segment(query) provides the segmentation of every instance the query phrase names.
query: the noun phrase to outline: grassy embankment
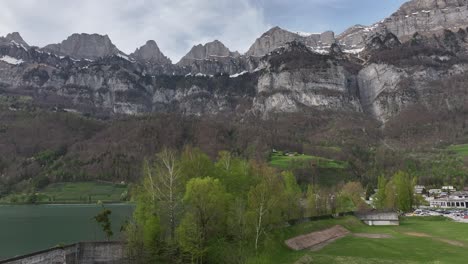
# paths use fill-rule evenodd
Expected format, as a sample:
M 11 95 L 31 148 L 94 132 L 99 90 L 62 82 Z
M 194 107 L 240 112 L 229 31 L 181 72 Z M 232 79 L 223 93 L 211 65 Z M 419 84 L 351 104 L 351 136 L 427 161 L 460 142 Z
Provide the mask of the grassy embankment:
M 321 157 L 314 156 L 301 154 L 296 154 L 286 155 L 282 152 L 275 152 L 277 153 L 272 153 L 270 161 L 270 165 L 284 169 L 287 169 L 295 165 L 301 165 L 307 162 L 314 162 L 318 168 L 337 169 L 346 169 L 348 166 L 347 162 L 340 161 L 328 159 Z
M 316 181 L 315 183 L 325 186 L 333 186 L 340 182 L 350 180 L 354 177 L 349 168 L 348 162 L 316 156 L 300 154 L 287 155 L 282 152 L 276 152 L 271 154 L 269 162 L 270 165 L 282 170 L 290 170 L 299 175 L 302 173 L 308 173 L 307 178 L 315 177 Z
M 100 201 L 104 203 L 119 202 L 127 199 L 127 185 L 101 182 L 78 182 L 76 183 L 58 183 L 52 184 L 35 193 L 34 202 L 31 201 L 31 194 L 13 194 L 0 199 L 0 203 L 6 204 L 37 203 L 86 203 L 95 203 Z
M 374 227 L 366 226 L 354 217 L 347 217 L 339 219 L 333 219 L 307 223 L 291 227 L 284 228 L 276 231 L 268 237 L 264 250 L 257 258 L 249 260 L 249 264 L 272 263 L 344 263 L 348 264 L 361 263 L 446 263 L 465 263 L 468 258 L 468 225 L 454 222 L 442 217 L 412 218 L 403 218 L 400 226 L 382 227 Z M 335 242 L 316 252 L 305 250 L 296 252 L 289 249 L 283 244 L 286 239 L 331 227 L 337 224 L 341 225 L 354 233 L 367 233 L 388 234 L 392 237 L 379 239 L 358 237 L 350 235 Z
M 467 157 L 468 155 L 468 144 L 464 144 L 460 145 L 452 145 L 447 148 L 449 151 L 453 152 L 457 155 L 461 157 Z

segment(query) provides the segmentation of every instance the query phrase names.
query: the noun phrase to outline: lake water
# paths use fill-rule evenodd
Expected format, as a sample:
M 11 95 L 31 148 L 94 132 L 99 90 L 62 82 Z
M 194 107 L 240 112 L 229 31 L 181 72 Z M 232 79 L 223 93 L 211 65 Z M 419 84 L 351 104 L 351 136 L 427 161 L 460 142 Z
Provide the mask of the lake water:
M 100 228 L 93 218 L 97 214 L 102 210 L 102 206 L 97 205 L 15 205 L 13 206 L 0 206 L 0 260 L 16 256 L 50 248 L 60 244 L 70 244 L 81 241 L 100 241 L 105 240 L 105 236 Z M 111 222 L 114 233 L 113 240 L 121 238 L 120 228 L 125 221 L 130 218 L 134 208 L 132 205 L 123 204 L 119 205 L 105 205 L 105 208 L 112 211 L 111 218 Z

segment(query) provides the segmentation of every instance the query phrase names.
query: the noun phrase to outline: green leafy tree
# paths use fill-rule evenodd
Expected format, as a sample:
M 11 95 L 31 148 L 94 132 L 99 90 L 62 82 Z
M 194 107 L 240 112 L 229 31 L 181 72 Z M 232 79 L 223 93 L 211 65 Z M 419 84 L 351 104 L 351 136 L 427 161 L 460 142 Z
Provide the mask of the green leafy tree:
M 186 186 L 186 191 L 183 199 L 187 209 L 186 213 L 182 221 L 177 230 L 178 238 L 180 244 L 183 249 L 191 254 L 193 260 L 198 263 L 203 263 L 203 257 L 207 250 L 209 241 L 214 238 L 223 234 L 226 224 L 226 218 L 228 195 L 224 187 L 219 180 L 209 177 L 204 178 L 194 178 L 189 181 Z
M 228 192 L 239 197 L 244 196 L 248 191 L 255 179 L 251 174 L 250 166 L 248 161 L 233 156 L 230 152 L 223 151 L 218 154 L 218 159 L 215 165 L 217 169 L 216 173 L 216 177 L 220 179 L 224 184 L 227 188 Z
M 377 192 L 376 194 L 373 202 L 375 207 L 379 209 L 384 209 L 386 206 L 387 197 L 386 193 L 387 179 L 385 178 L 386 177 L 382 175 L 378 177 Z
M 396 187 L 393 180 L 391 180 L 386 184 L 385 189 L 385 196 L 384 209 L 389 209 L 396 210 L 398 205 L 397 204 L 397 192 Z
M 404 212 L 408 212 L 408 211 L 412 210 L 414 198 L 414 182 L 412 178 L 407 172 L 399 171 L 393 176 L 392 181 L 394 183 L 396 192 L 396 208 Z
M 253 227 L 254 245 L 255 250 L 258 250 L 261 237 L 266 231 L 267 228 L 283 220 L 281 216 L 284 211 L 282 197 L 280 194 L 284 192 L 284 185 L 274 170 L 262 164 L 257 166 L 256 171 L 257 176 L 261 179 L 259 184 L 251 188 L 248 195 L 248 215 L 250 226 Z
M 302 194 L 302 192 L 293 173 L 289 171 L 286 171 L 281 174 L 284 184 L 284 189 L 283 200 L 285 204 L 285 213 L 286 219 L 295 219 L 299 218 L 301 214 L 300 212 L 301 208 L 300 205 L 300 201 Z
M 308 185 L 306 195 L 306 216 L 310 217 L 313 216 L 317 216 L 318 212 L 317 207 L 317 196 L 314 185 Z
M 136 207 L 133 216 L 133 221 L 130 222 L 126 230 L 128 245 L 127 249 L 129 257 L 134 263 L 153 263 L 158 259 L 158 255 L 160 251 L 160 236 L 161 232 L 160 221 L 158 214 L 157 201 L 152 188 L 150 188 L 152 181 L 147 175 L 143 180 L 142 184 L 136 187 L 133 191 L 133 197 L 136 203 Z
M 109 217 L 112 213 L 111 210 L 107 209 L 103 209 L 101 212 L 94 217 L 95 221 L 100 225 L 102 229 L 105 234 L 107 240 L 111 240 L 110 239 L 113 235 L 112 227 L 111 226 L 111 222 Z
M 146 187 L 151 194 L 154 200 L 158 205 L 159 212 L 161 223 L 166 226 L 169 234 L 170 241 L 174 241 L 175 235 L 175 230 L 179 219 L 181 203 L 180 202 L 183 195 L 183 182 L 184 180 L 181 174 L 180 162 L 176 152 L 168 149 L 164 149 L 159 153 L 157 154 L 154 161 L 151 165 L 146 161 L 144 167 L 145 178 L 148 179 Z
M 187 181 L 193 178 L 197 178 L 205 177 L 214 176 L 215 172 L 214 165 L 208 156 L 199 149 L 188 146 L 184 148 L 181 155 L 180 166 L 181 174 L 185 179 Z

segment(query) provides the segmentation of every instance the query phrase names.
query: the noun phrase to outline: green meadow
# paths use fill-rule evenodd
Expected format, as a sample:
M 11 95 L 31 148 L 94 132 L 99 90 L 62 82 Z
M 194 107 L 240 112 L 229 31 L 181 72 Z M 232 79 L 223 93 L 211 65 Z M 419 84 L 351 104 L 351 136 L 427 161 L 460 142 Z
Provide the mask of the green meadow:
M 288 169 L 293 168 L 299 166 L 303 166 L 305 163 L 312 162 L 319 168 L 340 169 L 346 169 L 348 166 L 347 162 L 328 159 L 321 157 L 314 156 L 301 154 L 291 154 L 287 155 L 282 152 L 276 152 L 271 154 L 270 161 L 270 165 L 276 167 L 283 169 Z
M 78 203 L 91 203 L 102 202 L 104 203 L 125 201 L 128 197 L 127 185 L 102 182 L 70 182 L 66 183 L 55 183 L 35 192 L 35 197 L 31 198 L 31 193 L 13 194 L 0 199 L 0 203 Z M 31 201 L 32 198 L 34 202 Z
M 463 144 L 461 145 L 453 145 L 448 147 L 448 151 L 449 150 L 455 153 L 460 156 L 464 156 L 462 157 L 468 156 L 468 144 Z
M 344 263 L 348 264 L 375 263 L 451 263 L 467 263 L 468 255 L 468 224 L 457 223 L 442 217 L 422 217 L 402 218 L 400 226 L 382 227 L 374 227 L 366 226 L 353 216 L 337 219 L 323 220 L 280 229 L 272 233 L 267 239 L 263 252 L 248 262 L 253 264 L 274 263 L 295 263 L 299 264 L 314 263 Z M 290 238 L 331 227 L 338 224 L 355 233 L 365 233 L 388 234 L 392 238 L 366 238 L 350 235 L 334 242 L 314 253 L 308 250 L 298 251 L 293 251 L 285 246 L 284 241 Z

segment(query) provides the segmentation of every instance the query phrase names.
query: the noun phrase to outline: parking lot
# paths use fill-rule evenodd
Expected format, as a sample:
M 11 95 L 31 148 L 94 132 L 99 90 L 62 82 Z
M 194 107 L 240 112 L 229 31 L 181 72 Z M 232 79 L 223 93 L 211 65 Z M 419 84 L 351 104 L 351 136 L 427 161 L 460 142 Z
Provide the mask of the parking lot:
M 406 214 L 406 216 L 443 216 L 451 219 L 455 221 L 464 223 L 468 223 L 468 210 L 458 209 L 444 209 L 430 208 L 427 208 L 423 209 L 418 209 L 411 213 Z

